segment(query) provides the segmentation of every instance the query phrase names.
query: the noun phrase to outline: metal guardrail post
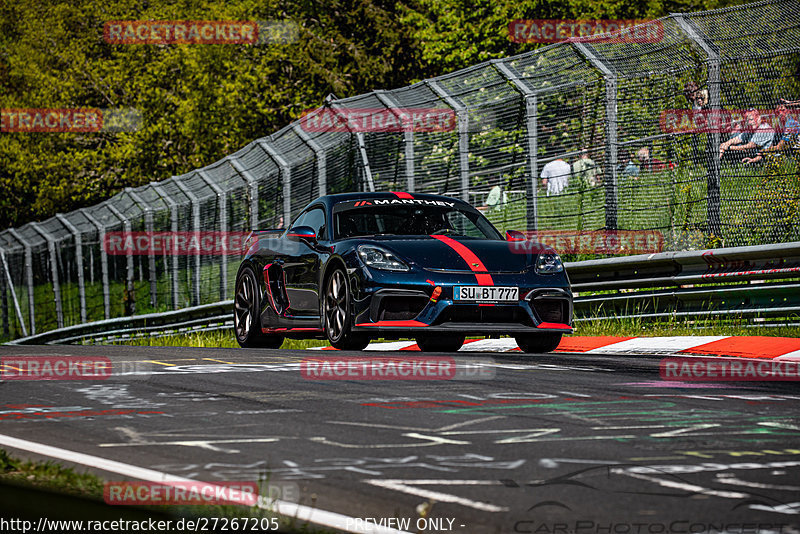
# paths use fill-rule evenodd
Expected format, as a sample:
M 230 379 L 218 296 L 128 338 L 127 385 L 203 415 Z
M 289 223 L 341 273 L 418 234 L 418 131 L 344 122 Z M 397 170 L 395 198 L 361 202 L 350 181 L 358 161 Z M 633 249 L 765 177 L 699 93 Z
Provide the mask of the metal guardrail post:
M 199 234 L 201 227 L 200 211 L 199 198 L 183 183 L 175 176 L 174 182 L 189 199 L 191 204 L 193 224 L 194 231 Z M 201 266 L 200 254 L 194 255 L 194 280 L 193 305 L 200 305 Z
M 709 108 L 712 114 L 718 114 L 721 108 L 720 92 L 721 76 L 721 60 L 716 46 L 703 36 L 701 31 L 691 19 L 686 19 L 684 14 L 673 14 L 672 17 L 681 31 L 706 54 L 707 60 L 709 95 Z M 720 138 L 719 128 L 713 128 L 709 135 L 707 161 L 708 170 L 707 185 L 707 216 L 710 233 L 717 237 L 721 237 L 720 158 L 719 154 Z
M 64 328 L 64 321 L 61 295 L 58 271 L 58 261 L 54 238 L 50 233 L 40 226 L 40 223 L 31 223 L 31 227 L 47 241 L 48 252 L 50 257 L 52 286 L 55 300 L 57 327 Z
M 133 251 L 129 248 L 126 252 L 126 286 L 128 294 L 128 298 L 131 299 L 131 304 L 130 308 L 131 314 L 135 314 L 135 297 L 134 274 L 134 270 Z M 104 202 L 104 203 L 108 208 L 123 224 L 124 232 L 129 235 L 131 232 L 131 227 L 130 220 L 108 201 Z
M 280 169 L 282 180 L 283 212 L 283 218 L 284 222 L 283 226 L 288 228 L 292 221 L 291 204 L 291 169 L 286 161 L 275 148 L 271 146 L 268 142 L 260 138 L 257 142 L 260 146 L 275 163 Z
M 220 232 L 224 241 L 222 243 L 227 243 L 228 235 L 227 197 L 225 191 L 209 177 L 204 170 L 199 170 L 198 174 L 205 183 L 215 192 L 218 202 L 218 210 L 220 222 Z M 220 299 L 226 301 L 227 297 L 228 263 L 227 258 L 227 249 L 224 245 L 225 249 L 220 256 L 220 266 L 221 270 L 220 277 Z
M 13 236 L 25 249 L 25 265 L 27 288 L 28 292 L 29 316 L 31 335 L 36 335 L 35 309 L 34 288 L 32 261 L 32 249 L 30 245 L 14 228 L 8 230 L 9 234 Z
M 230 158 L 229 161 L 236 172 L 248 183 L 249 193 L 249 204 L 250 226 L 251 230 L 257 230 L 259 226 L 259 201 L 258 180 L 248 171 L 244 167 L 238 160 Z
M 131 188 L 124 189 L 141 208 L 144 214 L 145 228 L 146 232 L 152 235 L 154 228 L 153 211 L 152 207 L 148 204 Z M 155 254 L 151 246 L 148 252 L 148 265 L 150 288 L 150 300 L 151 306 L 155 309 L 157 306 L 157 276 L 155 262 Z
M 24 337 L 28 336 L 27 330 L 16 293 L 8 264 L 6 258 L 4 250 L 0 248 L 0 259 L 5 275 L 4 280 L 6 280 L 9 291 L 10 290 L 14 304 L 15 311 L 19 321 L 21 330 Z M 8 318 L 6 289 L 6 285 L 4 282 L 3 289 L 4 325 L 4 332 L 7 336 L 9 334 L 8 327 Z
M 2 267 L 3 271 L 0 275 L 0 315 L 2 315 L 2 333 L 5 337 L 10 335 L 9 324 L 8 294 L 6 276 L 10 277 L 7 266 L 3 249 L 0 247 L 0 267 Z
M 85 209 L 81 209 L 80 212 L 97 228 L 100 246 L 101 262 L 101 271 L 103 290 L 104 318 L 109 320 L 110 316 L 110 292 L 108 276 L 108 256 L 105 244 L 105 240 L 106 230 L 104 226 Z
M 82 236 L 80 231 L 62 214 L 55 214 L 58 221 L 72 233 L 75 242 L 76 252 L 76 260 L 77 274 L 79 294 L 81 322 L 87 322 L 87 317 L 83 260 Z
M 501 61 L 491 61 L 501 76 L 512 83 L 515 88 L 524 98 L 526 106 L 526 118 L 529 166 L 531 175 L 529 184 L 527 218 L 527 230 L 532 231 L 538 230 L 538 182 L 539 178 L 538 159 L 538 94 L 522 81 L 518 75 L 512 71 L 510 67 Z
M 362 185 L 362 190 L 367 190 L 371 192 L 375 192 L 374 182 L 366 148 L 365 138 L 363 132 L 353 131 L 346 116 L 342 117 L 341 112 L 337 109 L 338 105 L 333 100 L 329 100 L 326 104 L 342 121 L 343 124 L 351 135 L 355 135 L 358 148 L 362 163 L 365 181 Z
M 467 107 L 452 96 L 435 80 L 425 80 L 424 83 L 429 86 L 432 90 L 450 105 L 456 112 L 458 120 L 459 150 L 460 173 L 462 193 L 462 198 L 465 202 L 469 202 L 469 138 L 468 134 L 469 124 L 469 117 Z
M 606 90 L 606 120 L 607 124 L 605 189 L 606 195 L 606 230 L 615 230 L 618 226 L 618 191 L 617 168 L 618 131 L 617 116 L 617 76 L 610 66 L 601 58 L 597 52 L 586 43 L 571 42 L 575 48 L 590 64 L 604 75 Z
M 178 203 L 170 197 L 165 188 L 160 184 L 156 182 L 150 182 L 153 189 L 168 206 L 170 211 L 171 231 L 172 235 L 176 237 L 179 230 L 178 221 Z M 179 258 L 174 249 L 170 254 L 172 262 L 171 275 L 171 292 L 173 309 L 178 309 L 179 305 L 178 301 L 179 297 L 178 287 L 179 281 Z M 164 257 L 165 264 L 168 264 L 167 257 Z M 165 249 L 165 256 L 167 252 Z
M 404 144 L 405 162 L 406 188 L 408 192 L 415 192 L 415 164 L 414 135 L 413 124 L 411 128 L 404 129 Z M 397 117 L 400 124 L 403 123 L 401 113 L 396 110 L 403 109 L 390 93 L 383 91 L 375 91 L 376 96 L 387 108 L 391 112 Z
M 327 193 L 327 163 L 325 150 L 310 136 L 309 136 L 297 122 L 293 124 L 293 129 L 300 139 L 314 152 L 317 166 L 318 186 L 318 196 L 325 196 Z

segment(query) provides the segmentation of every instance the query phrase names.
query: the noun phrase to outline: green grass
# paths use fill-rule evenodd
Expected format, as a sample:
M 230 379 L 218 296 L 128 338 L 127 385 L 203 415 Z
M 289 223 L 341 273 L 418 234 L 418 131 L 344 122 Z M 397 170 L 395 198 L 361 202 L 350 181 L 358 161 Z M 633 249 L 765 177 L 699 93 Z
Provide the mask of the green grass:
M 179 335 L 158 337 L 145 336 L 127 340 L 114 341 L 113 344 L 119 344 L 137 346 L 149 346 L 219 348 L 239 348 L 232 330 L 219 330 L 206 332 L 193 332 Z M 285 339 L 281 349 L 304 349 L 312 347 L 329 346 L 328 340 L 308 339 Z
M 44 492 L 37 495 L 36 510 L 46 510 L 45 515 L 50 513 L 50 519 L 58 519 L 58 506 L 49 506 L 57 503 L 63 495 L 79 498 L 102 505 L 105 480 L 93 474 L 77 472 L 74 468 L 69 468 L 51 461 L 24 461 L 11 456 L 4 450 L 0 448 L 0 486 L 23 489 L 35 489 Z M 139 506 L 135 507 L 140 513 L 152 513 L 158 519 L 170 518 L 174 521 L 180 518 L 268 518 L 276 515 L 266 504 L 263 508 L 231 505 L 190 506 L 186 505 Z M 293 533 L 324 534 L 332 531 L 310 525 L 296 518 L 279 516 L 281 528 L 280 532 Z M 260 484 L 263 495 L 269 495 L 264 489 L 269 485 L 266 475 L 261 477 Z M 81 507 L 81 501 L 74 501 L 69 513 L 72 518 L 76 512 L 75 507 Z M 120 515 L 124 515 L 132 509 L 128 506 L 118 506 Z M 86 517 L 87 521 L 97 518 Z

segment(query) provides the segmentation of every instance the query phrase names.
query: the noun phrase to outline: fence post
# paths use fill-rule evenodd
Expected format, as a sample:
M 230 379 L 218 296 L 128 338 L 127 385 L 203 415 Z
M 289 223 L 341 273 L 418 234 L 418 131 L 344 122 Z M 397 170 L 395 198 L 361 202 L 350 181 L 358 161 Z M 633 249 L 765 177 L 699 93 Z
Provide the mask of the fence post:
M 303 142 L 307 146 L 314 152 L 316 158 L 318 181 L 318 196 L 325 196 L 327 193 L 327 167 L 326 154 L 324 149 L 300 127 L 298 123 L 294 123 L 293 129 Z
M 606 121 L 607 125 L 606 148 L 606 171 L 604 180 L 606 197 L 606 230 L 616 230 L 618 226 L 618 192 L 617 169 L 618 130 L 617 117 L 617 76 L 610 66 L 606 64 L 592 48 L 587 43 L 571 42 L 575 48 L 590 64 L 604 75 L 606 90 Z
M 15 311 L 19 321 L 23 336 L 27 338 L 28 334 L 24 320 L 16 293 L 8 264 L 3 249 L 0 249 L 0 260 L 2 260 L 2 265 L 5 272 L 5 280 L 7 280 L 7 284 L 12 296 L 14 303 Z M 5 296 L 4 294 L 4 305 L 5 303 Z
M 61 294 L 58 271 L 58 264 L 56 252 L 55 241 L 52 235 L 40 226 L 40 223 L 31 223 L 31 227 L 47 241 L 48 252 L 50 257 L 51 269 L 51 277 L 56 309 L 57 328 L 64 328 L 64 323 Z
M 178 203 L 169 196 L 165 188 L 160 184 L 156 182 L 151 182 L 150 184 L 155 192 L 163 199 L 168 206 L 170 211 L 171 231 L 173 239 L 177 236 L 178 230 Z M 171 287 L 171 292 L 173 309 L 179 309 L 179 304 L 178 300 L 179 296 L 178 288 L 179 282 L 179 258 L 176 253 L 177 251 L 173 249 L 170 254 L 172 262 Z M 165 264 L 169 263 L 165 257 Z M 167 252 L 165 249 L 165 255 Z
M 199 234 L 201 229 L 200 208 L 198 197 L 181 181 L 176 176 L 173 181 L 189 199 L 191 204 L 193 224 L 194 231 Z M 198 253 L 194 257 L 194 287 L 192 305 L 199 305 L 201 300 L 200 296 L 201 270 L 201 257 Z
M 0 261 L 3 271 L 0 275 L 0 300 L 2 300 L 2 304 L 0 304 L 0 312 L 2 315 L 2 326 L 3 336 L 10 336 L 9 323 L 9 314 L 7 297 L 7 288 L 6 277 L 10 278 L 10 274 L 8 270 L 5 258 L 4 250 L 0 247 Z
M 250 224 L 251 230 L 258 230 L 259 224 L 259 199 L 258 182 L 256 178 L 248 171 L 244 167 L 238 160 L 232 158 L 228 160 L 236 172 L 248 183 L 249 188 L 250 206 L 249 204 Z
M 327 104 L 334 113 L 342 120 L 342 124 L 347 128 L 351 135 L 355 134 L 357 145 L 362 162 L 362 166 L 364 171 L 365 184 L 361 184 L 363 190 L 373 192 L 375 191 L 374 182 L 369 162 L 364 135 L 363 132 L 354 132 L 351 130 L 347 116 L 343 117 L 337 107 L 338 105 L 333 100 L 329 100 Z
M 27 288 L 28 292 L 29 316 L 31 335 L 36 335 L 35 310 L 34 287 L 32 263 L 32 250 L 30 245 L 15 229 L 11 228 L 7 231 L 25 248 L 25 264 Z
M 140 206 L 144 213 L 145 229 L 151 236 L 154 231 L 153 208 L 144 201 L 132 188 L 126 188 L 125 190 L 138 205 Z M 153 309 L 157 308 L 157 276 L 155 262 L 155 254 L 151 247 L 149 247 L 148 254 L 148 266 L 150 286 L 150 301 Z
M 72 233 L 75 242 L 76 252 L 76 261 L 78 285 L 79 292 L 80 310 L 81 323 L 87 322 L 87 316 L 85 290 L 84 270 L 83 261 L 82 235 L 78 229 L 62 214 L 55 214 L 58 221 Z
M 404 130 L 404 146 L 405 160 L 406 190 L 409 192 L 415 192 L 415 159 L 413 126 Z M 398 122 L 402 125 L 403 121 L 401 114 L 397 110 L 403 108 L 394 98 L 391 94 L 384 91 L 375 91 L 376 96 L 387 108 L 392 113 L 398 118 Z
M 126 284 L 128 297 L 130 304 L 129 310 L 124 310 L 123 314 L 131 311 L 131 315 L 135 314 L 135 297 L 134 274 L 133 250 L 129 249 L 126 252 Z M 104 203 L 113 214 L 122 222 L 125 233 L 129 235 L 131 232 L 131 227 L 130 220 L 108 201 L 104 202 Z
M 291 168 L 283 158 L 267 141 L 262 138 L 257 141 L 260 146 L 280 169 L 282 180 L 283 212 L 283 227 L 288 228 L 292 221 L 291 214 Z
M 451 106 L 456 112 L 458 120 L 459 148 L 460 175 L 461 179 L 462 198 L 465 202 L 469 202 L 469 139 L 468 135 L 469 123 L 469 117 L 467 107 L 452 96 L 435 80 L 425 80 L 424 83 L 428 85 L 431 89 Z
M 220 186 L 211 179 L 204 170 L 199 170 L 198 174 L 205 183 L 215 192 L 218 202 L 218 210 L 220 221 L 220 231 L 223 239 L 228 240 L 227 196 Z M 221 269 L 220 278 L 220 300 L 227 300 L 228 261 L 227 254 L 227 247 L 222 247 L 225 249 L 220 256 L 220 265 Z
M 530 176 L 527 212 L 527 230 L 535 232 L 538 228 L 538 182 L 539 178 L 538 163 L 538 94 L 522 81 L 518 75 L 507 65 L 498 59 L 491 62 L 496 68 L 500 75 L 512 83 L 517 91 L 523 96 L 526 106 L 526 120 Z
M 702 36 L 702 32 L 690 19 L 686 19 L 683 13 L 670 15 L 676 22 L 678 26 L 692 42 L 699 46 L 706 55 L 707 60 L 709 95 L 709 106 L 712 116 L 717 115 L 721 107 L 720 94 L 721 72 L 721 62 L 719 54 L 715 46 Z M 720 169 L 720 157 L 718 149 L 720 145 L 720 133 L 718 128 L 713 128 L 709 135 L 707 161 L 708 172 L 707 183 L 707 216 L 710 233 L 721 238 L 722 230 L 721 226 Z
M 107 252 L 105 244 L 105 239 L 106 231 L 104 226 L 85 209 L 81 209 L 80 212 L 97 228 L 100 246 L 101 262 L 101 271 L 103 290 L 104 318 L 109 320 L 110 316 L 110 292 L 108 276 L 108 263 Z

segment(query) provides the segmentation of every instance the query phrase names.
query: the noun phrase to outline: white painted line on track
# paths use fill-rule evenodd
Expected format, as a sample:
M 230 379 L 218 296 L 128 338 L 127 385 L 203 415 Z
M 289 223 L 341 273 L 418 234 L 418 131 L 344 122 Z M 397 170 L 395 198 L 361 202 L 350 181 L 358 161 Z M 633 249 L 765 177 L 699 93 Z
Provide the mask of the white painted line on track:
M 197 482 L 196 480 L 172 475 L 162 472 L 51 446 L 0 434 L 0 445 L 99 469 L 105 471 L 146 481 L 159 483 L 182 482 Z M 358 528 L 353 525 L 364 523 L 352 517 L 286 501 L 277 500 L 258 503 L 259 508 L 275 512 L 281 515 L 294 518 L 318 525 L 356 534 L 413 534 L 408 532 L 369 523 L 366 528 Z
M 589 350 L 586 354 L 608 354 L 631 353 L 671 354 L 726 338 L 731 336 L 675 336 L 671 337 L 644 337 L 636 338 L 608 345 L 595 349 Z

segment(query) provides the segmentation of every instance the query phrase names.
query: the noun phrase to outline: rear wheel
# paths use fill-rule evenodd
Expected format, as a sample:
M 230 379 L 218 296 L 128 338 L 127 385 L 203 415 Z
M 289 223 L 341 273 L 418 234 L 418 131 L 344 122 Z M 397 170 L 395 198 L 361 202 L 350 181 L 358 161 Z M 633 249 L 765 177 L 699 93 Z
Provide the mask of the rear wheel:
M 352 329 L 352 323 L 350 315 L 350 295 L 346 277 L 342 269 L 335 269 L 328 279 L 323 300 L 323 328 L 328 339 L 333 347 L 342 350 L 362 350 L 369 344 L 369 337 L 362 334 L 353 334 Z
M 237 341 L 241 347 L 249 348 L 258 347 L 278 349 L 283 342 L 283 337 L 278 335 L 267 335 L 262 332 L 260 317 L 260 289 L 255 271 L 250 265 L 245 265 L 240 270 L 238 274 L 235 287 L 234 310 L 234 329 Z
M 435 337 L 422 337 L 416 338 L 417 344 L 421 351 L 426 352 L 455 352 L 459 350 L 465 341 L 465 336 L 442 335 Z
M 562 338 L 562 334 L 558 333 L 545 333 L 541 334 L 525 335 L 515 337 L 516 342 L 521 350 L 526 353 L 546 353 L 555 350 L 558 346 Z

